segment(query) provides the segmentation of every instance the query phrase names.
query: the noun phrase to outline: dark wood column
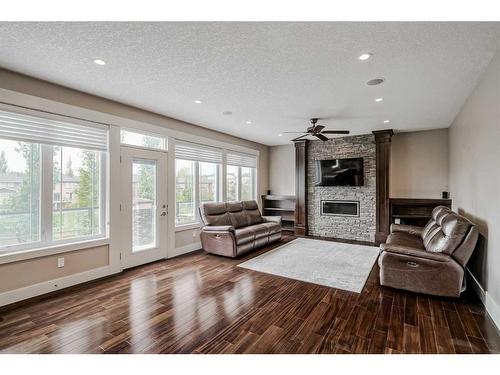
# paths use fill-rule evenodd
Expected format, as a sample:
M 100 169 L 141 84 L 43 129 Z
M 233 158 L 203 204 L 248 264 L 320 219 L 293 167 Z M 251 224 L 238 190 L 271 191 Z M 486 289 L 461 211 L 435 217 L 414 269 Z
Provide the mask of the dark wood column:
M 389 233 L 390 226 L 389 209 L 389 173 L 390 153 L 391 139 L 393 135 L 393 129 L 386 129 L 388 130 L 372 131 L 375 137 L 376 149 L 376 226 L 375 243 L 378 245 L 386 240 Z
M 295 192 L 296 196 L 295 217 L 295 235 L 307 235 L 308 230 L 307 221 L 307 150 L 309 141 L 307 140 L 295 141 Z

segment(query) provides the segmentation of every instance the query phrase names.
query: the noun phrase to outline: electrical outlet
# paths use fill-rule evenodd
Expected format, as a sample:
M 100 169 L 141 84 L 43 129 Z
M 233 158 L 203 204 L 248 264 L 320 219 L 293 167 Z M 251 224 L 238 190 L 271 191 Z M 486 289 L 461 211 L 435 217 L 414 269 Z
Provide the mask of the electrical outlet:
M 65 259 L 63 258 L 58 258 L 57 263 L 57 267 L 60 268 L 64 267 L 65 265 Z

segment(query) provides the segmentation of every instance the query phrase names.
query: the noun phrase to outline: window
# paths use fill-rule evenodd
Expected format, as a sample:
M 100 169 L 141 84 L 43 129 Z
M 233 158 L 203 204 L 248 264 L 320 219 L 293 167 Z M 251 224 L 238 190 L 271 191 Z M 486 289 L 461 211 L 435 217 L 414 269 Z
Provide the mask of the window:
M 122 129 L 120 133 L 121 141 L 122 144 L 160 150 L 166 150 L 166 141 L 165 137 L 154 135 L 148 134 L 144 134 Z
M 176 169 L 176 226 L 199 223 L 198 208 L 201 203 L 222 201 L 224 196 L 227 201 L 256 199 L 256 170 L 257 158 L 252 155 L 230 152 L 226 154 L 227 161 L 226 166 L 225 184 L 223 184 L 223 150 L 196 144 L 177 141 L 175 145 Z
M 104 173 L 107 150 L 107 127 L 84 126 L 77 120 L 73 123 L 32 115 L 35 111 L 25 111 L 30 114 L 11 112 L 0 110 L 0 254 L 10 252 L 105 236 L 105 182 Z
M 176 222 L 179 225 L 196 222 L 195 211 L 195 196 L 194 192 L 195 168 L 195 162 L 187 160 L 177 159 L 176 162 Z
M 213 202 L 218 201 L 218 186 L 219 188 L 218 179 L 218 171 L 219 167 L 216 163 L 198 162 L 198 176 L 199 194 L 199 198 L 200 202 Z
M 203 202 L 213 202 L 220 201 L 222 197 L 221 184 L 220 180 L 221 176 L 222 150 L 192 143 L 177 142 L 175 146 L 176 166 L 176 225 L 194 224 L 198 222 L 198 206 Z
M 100 161 L 101 157 L 100 152 L 70 147 L 53 146 L 53 200 L 52 239 L 55 241 L 71 239 L 82 237 L 101 235 L 103 231 L 101 205 L 101 188 L 104 184 L 101 180 Z
M 156 185 L 156 163 L 153 161 L 138 160 L 133 162 L 132 173 L 132 204 L 133 226 L 133 244 L 132 251 L 136 252 L 156 247 L 157 243 L 156 232 L 157 234 L 156 205 Z
M 233 153 L 228 153 L 227 156 L 226 181 L 226 201 L 236 200 L 252 200 L 256 199 L 256 166 L 257 160 L 255 156 Z
M 241 167 L 241 200 L 251 200 L 256 198 L 255 190 L 255 168 Z
M 239 187 L 239 167 L 235 166 L 228 165 L 226 171 L 226 200 L 229 201 L 237 201 L 239 194 L 238 195 Z
M 26 245 L 40 241 L 41 232 L 40 227 L 40 197 L 41 193 L 40 178 L 40 159 L 41 153 L 39 144 L 29 143 L 0 139 L 0 249 L 7 246 Z

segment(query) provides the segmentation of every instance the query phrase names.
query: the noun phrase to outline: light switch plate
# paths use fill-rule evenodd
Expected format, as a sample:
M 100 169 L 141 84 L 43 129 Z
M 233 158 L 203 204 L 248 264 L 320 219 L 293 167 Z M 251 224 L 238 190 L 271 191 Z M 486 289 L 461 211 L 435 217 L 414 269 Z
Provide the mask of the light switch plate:
M 60 268 L 64 267 L 65 263 L 65 259 L 63 258 L 58 258 L 57 263 L 58 268 Z

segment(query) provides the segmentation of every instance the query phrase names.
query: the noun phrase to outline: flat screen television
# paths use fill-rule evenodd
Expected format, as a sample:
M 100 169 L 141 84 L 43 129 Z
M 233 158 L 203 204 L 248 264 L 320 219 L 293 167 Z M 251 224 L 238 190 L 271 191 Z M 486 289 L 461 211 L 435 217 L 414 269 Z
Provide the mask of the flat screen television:
M 350 158 L 348 159 L 316 160 L 316 186 L 364 186 L 363 158 Z

